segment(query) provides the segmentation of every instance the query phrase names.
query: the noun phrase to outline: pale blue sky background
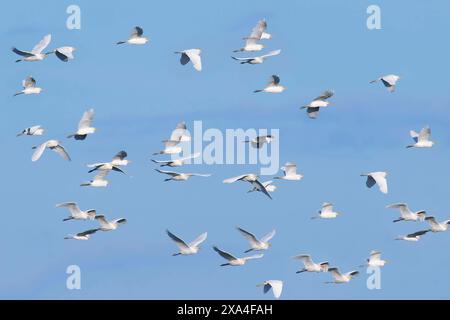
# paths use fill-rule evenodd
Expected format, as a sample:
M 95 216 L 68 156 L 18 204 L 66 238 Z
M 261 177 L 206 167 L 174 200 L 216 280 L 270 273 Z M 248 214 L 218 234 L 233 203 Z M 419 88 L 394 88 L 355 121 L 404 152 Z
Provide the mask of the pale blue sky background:
M 335 299 L 450 298 L 449 234 L 428 234 L 418 244 L 394 241 L 395 236 L 427 228 L 426 223 L 391 223 L 398 213 L 384 208 L 393 202 L 407 202 L 413 210 L 424 209 L 441 220 L 450 218 L 448 197 L 450 126 L 448 87 L 448 39 L 450 3 L 443 1 L 375 1 L 382 9 L 382 30 L 370 31 L 366 28 L 366 7 L 374 1 L 195 1 L 189 4 L 181 1 L 132 1 L 107 5 L 99 1 L 76 1 L 82 11 L 82 30 L 66 30 L 66 7 L 73 2 L 44 0 L 37 2 L 3 3 L 1 12 L 0 107 L 2 158 L 2 231 L 0 235 L 0 298 L 65 299 L 206 299 L 255 299 L 272 298 L 254 285 L 266 279 L 285 279 L 284 299 Z M 185 183 L 165 183 L 150 161 L 151 153 L 160 149 L 160 140 L 182 119 L 192 126 L 193 120 L 202 120 L 205 128 L 280 128 L 280 162 L 295 161 L 306 178 L 298 183 L 280 182 L 272 202 L 259 194 L 246 194 L 247 184 L 223 185 L 223 178 L 258 169 L 254 166 L 190 166 L 181 170 L 213 173 L 213 177 L 193 179 Z M 301 265 L 289 257 L 308 252 L 318 261 L 327 260 L 347 272 L 364 262 L 371 249 L 379 249 L 390 262 L 382 271 L 382 290 L 367 290 L 365 273 L 347 285 L 332 286 L 322 283 L 331 279 L 329 274 L 295 274 Z M 66 212 L 53 206 L 63 201 L 77 201 L 82 208 L 94 208 L 112 218 L 125 217 L 130 222 L 115 232 L 97 234 L 89 241 L 64 241 L 63 236 L 96 226 L 95 222 L 61 222 Z M 230 58 L 231 51 L 243 45 L 241 40 L 261 18 L 266 18 L 274 38 L 267 42 L 269 50 L 281 48 L 283 53 L 259 66 L 239 65 Z M 220 268 L 223 259 L 211 250 L 213 244 L 240 256 L 248 244 L 234 228 L 237 224 L 261 236 L 274 228 L 278 231 L 272 246 L 263 259 L 238 268 Z M 85 163 L 107 160 L 123 148 L 134 162 L 127 170 L 133 178 L 112 173 L 110 187 L 103 189 L 80 188 L 79 183 L 89 178 Z M 30 50 L 47 32 L 53 34 L 52 46 L 72 45 L 78 48 L 75 60 L 64 64 L 52 56 L 43 62 L 15 64 L 11 46 Z M 197 256 L 171 257 L 176 248 L 165 234 L 166 227 L 188 241 L 207 230 L 210 236 Z M 31 163 L 32 146 L 51 138 L 61 138 L 74 160 L 70 163 L 49 152 L 38 163 Z M 96 109 L 95 125 L 100 131 L 83 142 L 64 139 L 75 128 L 83 111 L 92 106 Z M 297 108 L 326 89 L 334 89 L 333 106 L 321 112 L 315 122 Z M 438 145 L 429 150 L 407 150 L 410 129 L 419 129 L 428 124 Z M 360 172 L 389 170 L 389 195 L 367 189 Z M 181 66 L 172 51 L 202 47 L 204 69 L 200 74 L 190 66 Z M 141 25 L 152 41 L 145 47 L 118 47 L 113 43 L 126 37 L 133 26 Z M 289 90 L 279 95 L 252 94 L 253 90 L 261 87 L 271 74 L 278 74 Z M 13 96 L 24 77 L 31 74 L 46 91 L 39 96 Z M 389 72 L 403 76 L 396 93 L 390 94 L 380 85 L 368 85 L 369 80 Z M 334 221 L 313 221 L 309 219 L 326 200 L 332 202 L 343 215 Z M 75 263 L 82 269 L 82 290 L 67 290 L 65 269 Z M 47 129 L 45 137 L 14 137 L 21 129 L 39 123 Z

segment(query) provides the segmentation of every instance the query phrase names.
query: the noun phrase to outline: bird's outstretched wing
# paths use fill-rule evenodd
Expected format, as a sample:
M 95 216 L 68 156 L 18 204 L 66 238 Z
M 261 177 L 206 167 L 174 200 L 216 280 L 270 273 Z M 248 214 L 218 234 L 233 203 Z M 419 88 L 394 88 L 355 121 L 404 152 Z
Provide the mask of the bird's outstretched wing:
M 112 158 L 113 162 L 115 160 L 122 160 L 126 158 L 127 156 L 127 152 L 125 151 L 120 151 Z
M 36 83 L 36 81 L 32 76 L 28 76 L 27 78 L 22 81 L 22 84 L 24 88 L 30 88 L 35 87 Z
M 49 34 L 45 36 L 44 37 L 32 50 L 31 53 L 36 54 L 40 54 L 49 44 L 51 40 L 51 35 Z
M 271 240 L 275 235 L 276 234 L 276 230 L 273 230 L 261 238 L 262 243 L 263 242 L 267 242 Z
M 54 150 L 55 152 L 60 155 L 63 159 L 67 161 L 71 161 L 71 159 L 69 155 L 65 149 L 62 145 L 59 145 L 54 148 Z
M 319 100 L 325 100 L 333 96 L 334 94 L 335 93 L 331 90 L 328 90 L 324 92 L 319 96 L 314 99 L 314 101 Z
M 207 232 L 205 232 L 198 236 L 196 239 L 189 243 L 189 246 L 192 247 L 196 247 L 198 246 L 206 240 L 207 236 Z
M 133 28 L 131 32 L 131 37 L 133 38 L 137 37 L 141 37 L 143 34 L 143 29 L 141 27 L 137 26 Z
M 276 50 L 272 51 L 267 54 L 261 56 L 261 58 L 265 58 L 267 57 L 279 55 L 281 53 L 281 49 Z
M 215 246 L 212 248 L 221 256 L 225 259 L 230 261 L 235 260 L 237 260 L 237 258 L 229 253 L 222 250 Z
M 246 38 L 246 43 L 249 44 L 253 44 L 260 40 L 263 33 L 266 29 L 267 28 L 267 24 L 265 20 L 260 20 L 252 30 L 252 31 L 249 37 Z
M 254 187 L 258 190 L 265 194 L 265 195 L 271 199 L 272 199 L 271 195 L 269 193 L 266 188 L 259 180 L 256 180 L 251 182 Z
M 418 139 L 420 141 L 428 141 L 430 137 L 431 133 L 431 129 L 429 127 L 425 127 L 420 131 Z
M 155 169 L 156 171 L 160 173 L 165 174 L 172 176 L 176 176 L 180 174 L 179 173 L 171 171 L 162 170 L 158 169 Z
M 55 54 L 61 61 L 66 62 L 69 60 L 75 59 L 74 58 L 73 53 L 75 50 L 75 48 L 69 46 L 65 46 L 63 47 L 58 48 L 55 50 Z
M 14 47 L 11 50 L 15 53 L 21 56 L 25 57 L 29 57 L 33 56 L 33 53 L 26 51 L 20 50 Z
M 90 229 L 83 232 L 77 233 L 77 236 L 83 236 L 90 235 L 95 233 L 100 229 L 96 228 L 94 229 Z
M 254 244 L 258 244 L 259 242 L 255 235 L 239 227 L 237 227 L 238 231 L 251 243 Z
M 39 160 L 46 148 L 47 144 L 47 142 L 45 142 L 43 143 L 37 147 L 36 148 L 36 149 L 32 156 L 32 161 L 34 162 Z
M 280 80 L 279 76 L 275 75 L 272 75 L 270 79 L 269 80 L 268 84 L 271 85 L 278 85 L 280 81 Z
M 200 54 L 201 54 L 201 50 L 199 49 L 188 49 L 190 50 L 185 50 L 184 52 L 192 62 L 194 67 L 197 71 L 201 71 L 202 69 L 202 64 Z
M 85 128 L 89 128 L 91 125 L 93 119 L 94 113 L 94 108 L 93 110 L 92 108 L 86 111 L 85 111 L 79 123 L 78 128 L 80 129 Z
M 244 174 L 242 175 L 241 175 L 233 177 L 223 180 L 223 184 L 224 183 L 228 184 L 233 183 L 240 180 L 249 175 L 250 174 Z
M 166 232 L 168 235 L 176 244 L 180 249 L 187 249 L 190 247 L 184 241 L 172 233 L 168 230 L 166 230 Z

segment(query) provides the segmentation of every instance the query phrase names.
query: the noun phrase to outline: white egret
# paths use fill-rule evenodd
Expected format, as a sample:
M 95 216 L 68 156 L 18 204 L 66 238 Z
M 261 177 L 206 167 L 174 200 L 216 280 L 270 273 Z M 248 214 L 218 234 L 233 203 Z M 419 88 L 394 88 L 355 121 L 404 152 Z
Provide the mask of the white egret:
M 253 251 L 267 250 L 271 245 L 270 240 L 275 236 L 276 232 L 277 231 L 273 230 L 264 236 L 260 239 L 259 239 L 253 234 L 239 227 L 237 227 L 238 231 L 247 239 L 251 247 L 251 248 L 245 251 L 245 253 L 247 253 Z
M 227 252 L 223 251 L 217 247 L 215 245 L 213 248 L 220 256 L 229 261 L 230 262 L 219 265 L 221 266 L 240 266 L 245 265 L 247 261 L 254 259 L 258 259 L 263 257 L 265 255 L 261 254 L 258 254 L 250 256 L 239 258 L 236 257 Z
M 18 137 L 23 135 L 32 136 L 40 136 L 44 134 L 45 130 L 44 128 L 39 125 L 37 125 L 35 126 L 29 127 L 24 129 L 19 133 L 16 136 Z
M 292 258 L 295 259 L 302 261 L 304 268 L 296 272 L 297 273 L 310 272 L 327 272 L 329 267 L 329 262 L 325 262 L 317 263 L 314 262 L 309 254 L 303 254 L 295 256 Z
M 394 92 L 396 88 L 396 84 L 399 79 L 400 81 L 400 77 L 396 75 L 392 74 L 390 74 L 371 81 L 370 83 L 374 83 L 380 81 L 382 82 L 384 86 L 388 89 L 389 92 Z
M 254 93 L 262 92 L 273 93 L 280 93 L 282 92 L 287 88 L 279 84 L 280 80 L 279 76 L 275 75 L 272 75 L 267 85 L 264 89 L 254 90 Z
M 180 141 L 178 140 L 164 140 L 162 141 L 165 147 L 164 150 L 162 150 L 158 152 L 153 153 L 153 155 L 166 154 L 178 154 L 182 152 L 183 151 L 181 146 L 179 146 Z
M 242 58 L 232 56 L 232 59 L 236 60 L 240 62 L 240 64 L 253 64 L 251 65 L 257 64 L 261 64 L 268 58 L 272 56 L 276 56 L 280 54 L 281 52 L 281 50 L 279 49 L 277 50 L 271 51 L 267 54 L 259 56 L 254 57 Z
M 69 60 L 73 60 L 74 58 L 73 54 L 76 50 L 76 48 L 69 46 L 63 46 L 65 47 L 60 47 L 54 50 L 53 52 L 56 56 L 59 59 L 64 62 L 68 62 Z
M 26 95 L 35 94 L 39 94 L 44 90 L 41 88 L 36 86 L 36 81 L 32 76 L 28 76 L 27 78 L 22 81 L 23 90 L 20 91 L 14 94 L 14 96 L 22 95 L 22 94 Z
M 277 186 L 273 184 L 273 181 L 269 180 L 271 181 L 261 182 L 261 183 L 268 192 L 272 192 L 276 191 L 277 187 Z M 261 188 L 258 188 L 257 186 L 255 187 L 246 192 L 249 193 L 259 191 L 261 191 Z
M 97 170 L 112 170 L 117 171 L 122 173 L 126 173 L 121 169 L 120 170 L 120 166 L 127 166 L 130 162 L 131 164 L 131 160 L 126 160 L 127 154 L 125 151 L 119 151 L 112 159 L 112 161 L 108 162 L 89 164 L 88 163 L 87 167 L 92 168 L 89 172 L 90 173 Z
M 63 239 L 83 240 L 89 240 L 92 234 L 93 234 L 100 230 L 98 229 L 91 229 L 86 231 L 78 233 L 74 235 L 70 234 Z
M 271 35 L 265 32 L 266 28 L 267 28 L 267 24 L 265 20 L 260 20 L 257 24 L 252 30 L 250 36 L 244 38 L 245 42 L 245 46 L 237 50 L 232 51 L 235 52 L 242 52 L 244 51 L 249 52 L 258 51 L 262 50 L 265 46 L 263 44 L 259 44 L 258 41 L 262 39 L 270 39 Z
M 95 218 L 96 214 L 96 210 L 94 209 L 83 211 L 78 207 L 77 203 L 73 202 L 68 202 L 64 203 L 58 204 L 55 206 L 58 208 L 66 208 L 70 211 L 70 216 L 64 219 L 63 220 L 63 221 L 74 220 L 92 220 Z
M 103 187 L 107 187 L 109 183 L 107 179 L 106 181 L 106 177 L 110 171 L 111 170 L 100 170 L 98 174 L 94 176 L 93 180 L 90 180 L 92 181 L 82 183 L 80 186 Z
M 174 52 L 177 54 L 181 54 L 180 61 L 181 65 L 186 65 L 190 60 L 197 71 L 201 71 L 202 69 L 202 63 L 200 55 L 201 53 L 201 49 L 191 49 L 187 50 L 179 51 Z
M 185 122 L 184 121 L 179 123 L 178 123 L 176 127 L 172 132 L 170 137 L 169 140 L 174 141 L 184 142 L 191 141 L 191 138 Z
M 400 217 L 397 219 L 392 222 L 407 221 L 422 221 L 425 219 L 426 215 L 426 211 L 420 210 L 422 211 L 413 212 L 411 211 L 406 203 L 399 203 L 395 204 L 392 204 L 387 206 L 386 208 L 398 209 L 400 212 Z
M 308 104 L 304 106 L 300 107 L 300 109 L 306 109 L 308 117 L 312 119 L 316 119 L 318 115 L 320 108 L 327 107 L 330 103 L 327 99 L 333 96 L 334 92 L 330 90 L 328 90 L 324 92 L 319 96 L 315 98 Z
M 336 284 L 347 283 L 354 277 L 358 275 L 360 273 L 357 271 L 352 271 L 342 274 L 337 267 L 333 267 L 328 269 L 328 272 L 330 272 L 334 280 L 335 281 L 327 282 L 325 283 L 332 283 Z
M 361 174 L 361 176 L 363 176 L 367 177 L 366 184 L 367 187 L 370 188 L 377 184 L 379 188 L 382 193 L 386 194 L 388 193 L 388 189 L 387 180 L 386 178 L 388 174 L 387 172 L 370 172 L 372 173 Z
M 125 44 L 125 43 L 133 45 L 143 45 L 150 41 L 149 40 L 147 37 L 143 36 L 143 28 L 137 26 L 132 29 L 129 39 L 122 41 L 117 42 L 117 45 L 121 44 Z
M 38 161 L 41 157 L 46 148 L 56 152 L 58 154 L 64 159 L 68 161 L 71 161 L 69 154 L 67 153 L 65 149 L 58 140 L 48 140 L 40 145 L 32 148 L 32 149 L 36 149 L 32 156 L 32 160 L 33 162 Z
M 271 289 L 276 299 L 280 298 L 282 292 L 283 286 L 283 281 L 279 280 L 268 280 L 256 286 L 263 286 L 263 292 L 266 293 Z
M 243 181 L 251 183 L 253 187 L 253 189 L 257 189 L 254 191 L 260 191 L 265 194 L 265 195 L 271 199 L 273 199 L 272 198 L 265 186 L 258 180 L 260 178 L 255 174 L 244 174 L 242 175 L 230 178 L 223 180 L 223 183 L 229 184 L 233 183 L 237 181 Z
M 402 240 L 406 241 L 415 242 L 419 241 L 422 236 L 431 230 L 423 230 L 421 231 L 415 232 L 410 234 L 397 237 L 395 240 Z
M 431 130 L 429 127 L 426 127 L 421 129 L 419 133 L 416 132 L 412 130 L 410 131 L 410 135 L 413 139 L 415 143 L 411 145 L 409 145 L 405 148 L 431 148 L 435 143 L 436 142 L 430 140 Z
M 370 254 L 369 258 L 366 260 L 367 262 L 366 264 L 359 266 L 362 267 L 383 267 L 387 262 L 387 260 L 382 260 L 381 257 L 381 252 L 379 251 L 371 251 Z
M 266 144 L 270 144 L 273 141 L 275 137 L 271 135 L 265 135 L 263 136 L 258 136 L 255 138 L 251 140 L 247 140 L 243 141 L 246 143 L 250 143 L 252 147 L 259 149 L 263 147 L 265 143 Z
M 450 225 L 450 220 L 446 220 L 441 222 L 438 222 L 433 216 L 429 216 L 424 219 L 429 223 L 430 227 L 429 231 L 436 232 L 443 232 L 448 230 Z
M 14 47 L 12 49 L 13 52 L 23 57 L 24 58 L 16 60 L 16 62 L 25 61 L 40 61 L 45 59 L 49 53 L 42 53 L 43 50 L 48 46 L 51 41 L 51 36 L 52 35 L 48 34 L 30 51 L 23 51 L 18 49 Z
M 321 210 L 320 209 L 317 216 L 313 216 L 311 219 L 315 219 L 319 218 L 326 219 L 332 219 L 337 217 L 340 213 L 333 211 L 333 204 L 331 203 L 323 203 Z
M 166 231 L 168 235 L 176 244 L 179 248 L 181 250 L 177 253 L 173 254 L 173 256 L 182 255 L 192 255 L 198 253 L 200 244 L 204 242 L 206 240 L 207 236 L 207 232 L 203 233 L 196 238 L 196 239 L 189 243 L 184 242 L 184 241 L 172 233 L 168 230 L 166 230 Z
M 78 125 L 78 129 L 75 133 L 68 136 L 68 138 L 74 137 L 76 141 L 77 140 L 84 140 L 87 136 L 89 134 L 93 134 L 96 130 L 96 128 L 92 127 L 91 127 L 94 114 L 94 109 L 91 108 L 83 113 L 83 115 Z
M 99 222 L 100 226 L 99 230 L 104 231 L 109 231 L 117 229 L 120 225 L 127 223 L 127 220 L 123 218 L 121 218 L 110 221 L 107 220 L 104 215 L 98 215 L 94 218 Z
M 293 181 L 298 181 L 302 179 L 303 177 L 303 175 L 299 174 L 297 174 L 297 165 L 293 163 L 289 162 L 285 164 L 281 169 L 284 173 L 284 176 L 276 177 L 273 178 L 276 179 Z

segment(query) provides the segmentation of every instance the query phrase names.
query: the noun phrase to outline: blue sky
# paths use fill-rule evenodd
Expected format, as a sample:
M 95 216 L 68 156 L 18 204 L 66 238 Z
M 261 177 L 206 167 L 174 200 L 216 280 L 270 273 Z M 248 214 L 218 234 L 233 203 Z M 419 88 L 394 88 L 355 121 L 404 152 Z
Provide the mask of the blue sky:
M 2 231 L 0 235 L 0 298 L 41 299 L 271 299 L 255 285 L 268 278 L 285 280 L 284 299 L 449 299 L 449 234 L 428 234 L 418 244 L 392 240 L 397 236 L 426 228 L 425 223 L 391 223 L 398 213 L 384 207 L 393 202 L 407 202 L 413 210 L 424 209 L 441 220 L 449 219 L 448 188 L 449 131 L 448 62 L 450 47 L 447 42 L 450 4 L 443 1 L 375 1 L 382 9 L 382 31 L 366 29 L 366 8 L 374 1 L 229 1 L 225 2 L 197 1 L 192 6 L 180 1 L 165 2 L 133 1 L 111 5 L 90 1 L 76 1 L 81 8 L 82 30 L 66 29 L 67 7 L 72 1 L 2 3 L 0 65 L 4 79 L 0 84 L 1 143 L 4 149 L 2 183 Z M 161 148 L 161 142 L 182 119 L 189 125 L 201 119 L 205 128 L 280 128 L 280 162 L 294 161 L 306 178 L 299 183 L 279 183 L 272 202 L 259 194 L 246 194 L 247 185 L 223 185 L 222 179 L 258 169 L 254 166 L 196 165 L 179 170 L 212 173 L 213 177 L 193 179 L 185 183 L 165 183 L 150 161 L 151 154 Z M 329 274 L 295 274 L 301 265 L 289 257 L 308 252 L 318 261 L 327 260 L 347 272 L 362 264 L 371 250 L 379 249 L 390 262 L 382 271 L 382 290 L 367 290 L 365 273 L 346 285 L 332 286 L 322 283 L 331 279 Z M 63 236 L 95 226 L 95 222 L 61 222 L 67 213 L 54 205 L 66 201 L 77 201 L 82 208 L 94 208 L 112 218 L 126 217 L 128 224 L 113 232 L 97 234 L 89 241 L 63 241 Z M 258 66 L 240 65 L 230 58 L 231 51 L 241 46 L 243 38 L 260 18 L 266 18 L 274 38 L 267 42 L 269 50 L 281 48 L 283 53 Z M 219 268 L 223 260 L 211 248 L 214 244 L 239 256 L 248 245 L 235 229 L 236 224 L 261 235 L 275 228 L 278 232 L 263 259 L 238 268 Z M 89 178 L 84 164 L 107 160 L 121 149 L 126 150 L 133 163 L 126 169 L 131 177 L 112 174 L 110 187 L 103 189 L 80 188 L 79 183 Z M 43 62 L 15 64 L 11 46 L 28 50 L 48 32 L 53 36 L 51 47 L 70 45 L 77 47 L 75 60 L 65 64 L 52 57 Z M 171 257 L 176 248 L 165 234 L 166 227 L 188 241 L 206 230 L 210 235 L 197 256 Z M 69 163 L 48 152 L 38 163 L 31 163 L 32 146 L 51 138 L 61 138 L 74 160 Z M 334 89 L 333 106 L 322 112 L 314 122 L 297 108 L 326 89 Z M 83 142 L 63 138 L 74 130 L 82 114 L 89 107 L 96 108 L 95 125 L 100 130 Z M 410 141 L 408 131 L 430 125 L 437 146 L 428 150 L 408 150 L 404 148 Z M 389 195 L 366 188 L 360 172 L 389 170 Z M 182 67 L 173 51 L 202 47 L 203 71 L 199 74 L 190 65 Z M 115 42 L 126 37 L 134 25 L 141 25 L 152 41 L 145 47 L 115 46 Z M 40 96 L 11 97 L 20 87 L 21 80 L 31 73 L 45 90 Z M 278 74 L 288 90 L 278 95 L 252 94 L 253 90 L 263 86 L 271 74 Z M 395 93 L 390 94 L 380 85 L 368 85 L 369 80 L 390 72 L 403 76 Z M 312 221 L 308 219 L 328 200 L 344 215 L 333 221 Z M 82 274 L 82 290 L 66 290 L 66 267 L 79 264 Z M 39 123 L 47 129 L 45 137 L 14 137 L 22 128 Z

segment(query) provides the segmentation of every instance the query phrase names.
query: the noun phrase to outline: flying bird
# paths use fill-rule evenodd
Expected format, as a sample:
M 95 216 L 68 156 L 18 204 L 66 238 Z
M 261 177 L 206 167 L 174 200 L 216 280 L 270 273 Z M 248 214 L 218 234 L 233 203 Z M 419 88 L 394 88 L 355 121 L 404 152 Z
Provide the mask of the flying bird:
M 413 139 L 415 143 L 411 145 L 408 145 L 407 148 L 431 148 L 435 143 L 436 142 L 430 140 L 431 130 L 429 127 L 426 127 L 421 129 L 419 133 L 416 132 L 412 130 L 410 131 L 410 135 Z
M 245 264 L 249 260 L 262 258 L 265 255 L 261 254 L 258 254 L 250 256 L 239 258 L 236 257 L 227 252 L 223 251 L 217 247 L 215 245 L 213 248 L 220 256 L 229 261 L 230 262 L 219 265 L 221 266 L 241 266 Z
M 168 235 L 175 243 L 179 248 L 181 250 L 177 253 L 173 254 L 173 256 L 182 255 L 192 255 L 198 253 L 200 244 L 204 242 L 206 240 L 207 236 L 207 232 L 203 233 L 196 238 L 196 239 L 189 243 L 188 244 L 168 230 L 166 230 L 166 231 Z
M 121 169 L 120 170 L 120 166 L 127 166 L 130 162 L 131 164 L 131 160 L 126 160 L 127 154 L 125 151 L 119 151 L 112 159 L 112 161 L 108 162 L 89 164 L 88 163 L 87 167 L 92 168 L 89 172 L 90 173 L 97 170 L 112 170 L 117 171 L 122 173 L 126 173 Z
M 272 75 L 267 85 L 264 89 L 255 90 L 254 93 L 262 92 L 273 93 L 280 93 L 282 92 L 287 88 L 279 84 L 280 80 L 279 76 L 275 75 Z
M 98 229 L 91 229 L 86 231 L 78 233 L 75 235 L 70 234 L 63 239 L 83 240 L 89 240 L 91 236 L 92 235 L 98 231 L 100 230 Z
M 75 133 L 68 136 L 68 138 L 74 137 L 76 141 L 77 140 L 84 140 L 87 136 L 89 134 L 93 134 L 96 130 L 96 128 L 92 127 L 91 126 L 93 119 L 94 113 L 94 109 L 91 108 L 83 113 L 83 115 L 78 125 L 78 129 Z
M 120 225 L 127 223 L 127 220 L 123 218 L 121 218 L 110 221 L 107 220 L 104 215 L 98 215 L 94 218 L 99 222 L 100 226 L 99 230 L 104 231 L 109 231 L 117 229 Z
M 382 193 L 386 194 L 388 193 L 388 189 L 387 180 L 386 178 L 388 174 L 387 172 L 373 172 L 365 174 L 361 174 L 361 176 L 367 176 L 366 185 L 369 189 L 370 188 L 377 184 L 379 188 Z
M 203 177 L 207 177 L 211 176 L 211 174 L 207 174 L 189 173 L 179 173 L 171 171 L 167 171 L 158 169 L 154 169 L 158 172 L 164 174 L 170 175 L 171 177 L 164 180 L 165 181 L 185 181 L 189 179 L 190 177 L 195 176 Z
M 411 211 L 406 203 L 398 203 L 396 204 L 392 204 L 387 206 L 386 208 L 398 209 L 400 212 L 400 217 L 397 219 L 392 222 L 407 221 L 422 221 L 424 220 L 426 216 L 426 212 L 422 210 L 421 211 L 413 212 Z
M 436 232 L 443 232 L 448 230 L 450 225 L 450 220 L 446 220 L 441 222 L 438 222 L 433 216 L 429 216 L 424 219 L 429 223 L 429 224 L 431 228 L 428 230 L 435 233 Z
M 188 50 L 178 51 L 174 53 L 177 54 L 181 54 L 180 61 L 181 65 L 186 65 L 190 60 L 197 71 L 201 71 L 202 69 L 202 64 L 200 55 L 201 53 L 201 49 L 190 49 Z
M 260 191 L 265 194 L 265 195 L 271 199 L 273 199 L 272 198 L 265 186 L 258 180 L 260 178 L 255 174 L 244 174 L 242 175 L 230 178 L 223 180 L 223 183 L 229 184 L 233 183 L 237 181 L 243 181 L 251 183 L 253 187 L 253 189 L 257 189 L 254 191 Z
M 31 76 L 28 77 L 22 81 L 23 90 L 20 91 L 14 94 L 14 96 L 22 95 L 22 94 L 26 95 L 35 94 L 39 94 L 44 90 L 41 88 L 36 86 L 36 80 Z
M 59 59 L 64 62 L 68 62 L 69 60 L 73 60 L 74 58 L 73 54 L 76 50 L 76 48 L 69 46 L 63 46 L 65 47 L 60 47 L 54 50 L 53 52 L 56 56 Z
M 334 92 L 330 90 L 328 90 L 324 92 L 319 96 L 313 99 L 310 103 L 306 105 L 301 107 L 300 109 L 306 109 L 308 117 L 312 119 L 316 119 L 318 115 L 320 108 L 327 107 L 330 103 L 327 99 L 333 96 Z
M 176 127 L 172 132 L 170 137 L 169 140 L 174 141 L 184 142 L 191 141 L 191 138 L 185 122 L 184 121 L 179 123 L 178 123 Z
M 251 52 L 258 51 L 262 50 L 265 46 L 263 44 L 259 44 L 258 41 L 264 39 L 270 39 L 271 35 L 270 34 L 265 32 L 266 28 L 267 28 L 267 24 L 265 20 L 260 20 L 257 24 L 252 30 L 250 36 L 244 38 L 245 42 L 245 46 L 239 49 L 232 51 L 235 52 L 244 52 L 242 51 Z
M 299 174 L 297 174 L 297 165 L 293 163 L 289 162 L 288 162 L 280 169 L 284 172 L 284 176 L 276 177 L 273 178 L 276 179 L 293 181 L 298 181 L 302 179 L 303 177 L 303 175 Z
M 44 134 L 45 130 L 44 128 L 39 125 L 37 125 L 35 126 L 29 127 L 24 129 L 19 133 L 16 136 L 18 137 L 23 135 L 32 136 L 40 136 Z
M 52 35 L 48 34 L 30 51 L 24 51 L 20 50 L 15 47 L 12 48 L 12 51 L 18 55 L 22 56 L 24 58 L 16 60 L 16 62 L 25 61 L 40 61 L 45 59 L 49 53 L 42 53 L 43 50 L 48 46 L 51 41 L 51 36 Z
M 319 218 L 326 219 L 332 219 L 337 217 L 340 213 L 333 211 L 333 204 L 329 203 L 323 203 L 321 210 L 320 209 L 317 216 L 314 216 L 310 219 L 315 219 Z
M 33 147 L 32 149 L 36 149 L 32 156 L 32 160 L 33 162 L 38 161 L 41 157 L 46 148 L 56 152 L 58 154 L 64 159 L 68 161 L 71 161 L 70 157 L 65 148 L 61 145 L 59 141 L 55 140 L 49 140 L 45 142 L 38 146 Z
M 129 39 L 122 41 L 117 42 L 117 45 L 121 44 L 125 44 L 125 43 L 133 45 L 143 45 L 150 41 L 149 40 L 147 37 L 143 36 L 143 32 L 144 32 L 142 28 L 138 26 L 137 26 L 132 29 Z
M 367 263 L 359 267 L 383 267 L 387 262 L 386 260 L 382 260 L 381 257 L 381 252 L 379 251 L 371 251 L 370 254 L 369 258 L 365 261 L 367 261 Z
M 390 74 L 371 81 L 370 83 L 375 83 L 379 81 L 381 81 L 386 88 L 387 88 L 389 92 L 394 92 L 396 88 L 396 84 L 399 79 L 400 81 L 400 77 L 396 75 Z
M 96 210 L 94 209 L 83 211 L 78 207 L 77 203 L 73 202 L 68 202 L 64 203 L 58 204 L 55 206 L 58 208 L 66 208 L 70 211 L 70 216 L 64 219 L 63 220 L 63 221 L 74 220 L 94 220 L 94 219 L 96 215 Z
M 107 187 L 109 183 L 107 179 L 106 181 L 106 177 L 110 171 L 111 170 L 100 170 L 98 174 L 94 176 L 93 180 L 90 180 L 92 181 L 82 183 L 80 186 L 103 187 Z
M 179 146 L 180 141 L 178 140 L 164 140 L 162 141 L 165 147 L 164 149 L 158 152 L 153 153 L 153 155 L 168 154 L 178 154 L 182 152 L 182 148 L 183 147 Z
M 256 286 L 263 286 L 263 292 L 266 293 L 272 289 L 273 294 L 276 299 L 280 298 L 282 292 L 283 286 L 283 281 L 279 280 L 268 280 Z
M 304 268 L 296 272 L 297 273 L 310 272 L 327 272 L 329 267 L 329 262 L 325 262 L 317 263 L 314 262 L 309 254 L 303 254 L 295 256 L 292 258 L 295 259 L 302 261 Z
M 397 240 L 402 240 L 406 241 L 415 242 L 419 241 L 421 237 L 422 236 L 431 230 L 424 230 L 420 231 L 406 235 L 400 236 L 394 239 Z
M 263 147 L 265 143 L 266 144 L 270 144 L 273 141 L 275 137 L 271 135 L 265 135 L 263 136 L 258 136 L 255 138 L 251 140 L 247 140 L 243 141 L 246 143 L 250 143 L 252 147 L 259 149 Z
M 179 167 L 184 165 L 188 160 L 198 158 L 200 155 L 200 153 L 195 153 L 195 154 L 187 156 L 182 158 L 170 160 L 164 160 L 160 161 L 152 159 L 153 162 L 161 165 L 159 166 L 161 167 L 167 166 L 172 167 Z
M 330 272 L 334 280 L 335 281 L 327 282 L 325 283 L 332 283 L 336 284 L 347 283 L 354 277 L 358 275 L 360 273 L 357 271 L 351 271 L 344 274 L 341 273 L 337 267 L 333 267 L 328 269 L 328 272 Z
M 232 59 L 236 60 L 240 62 L 240 64 L 253 64 L 251 65 L 258 64 L 262 64 L 268 57 L 280 55 L 281 51 L 280 49 L 277 50 L 271 51 L 267 54 L 259 56 L 254 57 L 242 58 L 232 56 Z
M 253 234 L 239 227 L 237 227 L 238 231 L 247 239 L 249 243 L 251 248 L 245 251 L 245 253 L 247 253 L 253 251 L 267 250 L 271 245 L 270 240 L 275 236 L 276 232 L 277 231 L 273 230 L 264 236 L 260 239 L 259 239 Z
M 269 180 L 271 181 L 261 182 L 261 183 L 268 192 L 274 192 L 277 188 L 278 187 L 273 184 L 273 181 Z M 246 192 L 249 193 L 254 192 L 261 191 L 261 188 L 255 187 Z

